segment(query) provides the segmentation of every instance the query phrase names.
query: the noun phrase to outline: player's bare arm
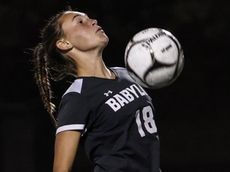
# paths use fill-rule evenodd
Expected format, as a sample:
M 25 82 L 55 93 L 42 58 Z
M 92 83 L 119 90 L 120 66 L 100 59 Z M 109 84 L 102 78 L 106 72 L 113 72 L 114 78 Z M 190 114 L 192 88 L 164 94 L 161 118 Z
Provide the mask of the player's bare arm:
M 61 132 L 56 135 L 55 146 L 55 152 L 53 168 L 53 172 L 67 172 L 71 171 L 71 170 L 75 155 L 76 154 L 80 138 L 80 132 L 76 131 L 63 131 L 65 132 Z

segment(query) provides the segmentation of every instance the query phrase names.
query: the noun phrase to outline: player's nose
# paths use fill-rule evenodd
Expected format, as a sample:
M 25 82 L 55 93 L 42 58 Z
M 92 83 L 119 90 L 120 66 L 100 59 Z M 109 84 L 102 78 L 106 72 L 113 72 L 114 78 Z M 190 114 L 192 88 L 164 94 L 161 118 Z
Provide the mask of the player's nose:
M 93 26 L 98 24 L 96 23 L 98 23 L 96 19 L 91 19 L 92 24 Z

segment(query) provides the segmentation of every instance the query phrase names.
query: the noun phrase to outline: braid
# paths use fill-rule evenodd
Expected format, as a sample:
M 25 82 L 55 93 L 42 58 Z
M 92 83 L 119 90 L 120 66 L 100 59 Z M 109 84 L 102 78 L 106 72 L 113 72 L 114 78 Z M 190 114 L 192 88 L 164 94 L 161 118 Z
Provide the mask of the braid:
M 50 81 L 49 76 L 48 68 L 47 55 L 44 50 L 42 43 L 39 43 L 34 50 L 34 58 L 35 56 L 34 67 L 35 71 L 34 75 L 36 82 L 36 83 L 38 86 L 41 97 L 44 104 L 45 109 L 47 110 L 51 117 L 54 121 L 56 124 L 56 121 L 53 114 L 55 111 L 55 106 L 52 102 L 52 93 Z

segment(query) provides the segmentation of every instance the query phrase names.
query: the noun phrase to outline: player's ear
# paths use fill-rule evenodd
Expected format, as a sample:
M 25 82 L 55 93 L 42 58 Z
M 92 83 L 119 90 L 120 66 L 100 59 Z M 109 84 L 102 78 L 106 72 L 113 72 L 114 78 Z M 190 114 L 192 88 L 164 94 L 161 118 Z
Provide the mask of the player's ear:
M 58 40 L 57 39 L 56 44 L 57 48 L 63 51 L 67 51 L 73 48 L 73 45 L 68 41 L 62 38 Z

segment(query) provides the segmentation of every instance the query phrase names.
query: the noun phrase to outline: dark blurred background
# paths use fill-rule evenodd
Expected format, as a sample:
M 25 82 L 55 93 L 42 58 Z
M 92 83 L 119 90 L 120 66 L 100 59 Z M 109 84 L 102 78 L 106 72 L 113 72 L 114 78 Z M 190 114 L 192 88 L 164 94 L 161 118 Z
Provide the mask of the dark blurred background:
M 230 11 L 227 1 L 215 0 L 134 0 L 99 0 L 95 1 L 85 0 L 66 1 L 62 0 L 20 0 L 0 0 L 0 72 L 1 80 L 0 113 L 0 168 L 0 172 L 47 172 L 52 171 L 53 149 L 55 131 L 48 114 L 43 108 L 33 77 L 30 49 L 34 47 L 39 40 L 39 32 L 47 19 L 70 4 L 73 9 L 85 12 L 91 17 L 96 18 L 110 38 L 110 43 L 104 53 L 105 61 L 108 66 L 124 66 L 123 57 L 125 47 L 128 41 L 136 32 L 148 27 L 160 27 L 171 31 L 180 41 L 185 53 L 185 65 L 182 73 L 175 83 L 168 87 L 157 90 L 146 90 L 153 98 L 158 114 L 156 119 L 161 141 L 161 166 L 163 172 L 230 172 L 230 136 L 229 83 L 229 69 Z M 79 154 L 76 169 L 82 172 L 88 172 L 91 168 L 81 148 Z M 63 92 L 62 86 L 53 86 L 57 96 Z

